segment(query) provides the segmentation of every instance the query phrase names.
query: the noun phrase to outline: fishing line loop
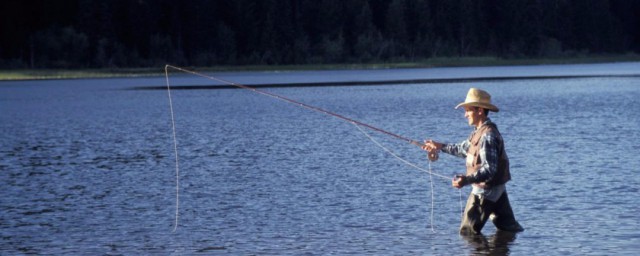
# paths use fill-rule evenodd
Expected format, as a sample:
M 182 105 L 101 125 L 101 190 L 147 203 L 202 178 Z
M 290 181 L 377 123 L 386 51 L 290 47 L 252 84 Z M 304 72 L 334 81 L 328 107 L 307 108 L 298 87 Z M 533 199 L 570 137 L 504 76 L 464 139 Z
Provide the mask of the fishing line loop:
M 392 156 L 409 166 L 414 168 L 420 171 L 435 175 L 435 176 L 450 180 L 450 177 L 445 176 L 437 173 L 435 173 L 429 169 L 429 170 L 423 168 L 401 157 L 388 148 L 383 145 L 375 139 L 369 134 L 365 131 L 357 124 L 353 123 L 356 128 L 375 144 L 382 149 Z M 430 162 L 429 160 L 429 164 L 430 166 Z
M 168 69 L 169 65 L 165 65 L 165 77 L 167 86 L 167 90 L 169 101 L 171 120 L 173 137 L 174 147 L 175 163 L 176 185 L 175 216 L 175 220 L 174 225 L 173 232 L 176 232 L 178 227 L 179 211 L 179 172 L 180 174 L 179 167 L 179 161 L 177 145 L 177 141 L 175 121 L 173 106 L 170 86 L 168 73 Z
M 387 131 L 326 110 L 300 102 L 288 98 L 280 95 L 264 91 L 251 87 L 210 76 L 193 71 L 167 64 L 165 67 L 165 76 L 169 101 L 172 129 L 175 160 L 176 186 L 175 209 L 175 218 L 173 232 L 177 232 L 179 216 L 179 177 L 180 173 L 176 131 L 175 118 L 171 93 L 171 88 L 169 80 L 169 68 L 184 72 L 244 89 L 250 90 L 254 92 L 280 100 L 291 103 L 295 105 L 338 118 L 353 124 L 356 128 L 370 140 L 389 154 L 405 164 L 418 170 L 429 174 L 431 187 L 431 197 L 432 201 L 431 208 L 431 230 L 435 233 L 433 221 L 434 217 L 434 204 L 435 200 L 433 182 L 433 176 L 439 177 L 448 180 L 451 178 L 434 172 L 431 170 L 431 161 L 435 161 L 436 157 L 434 158 L 428 154 L 429 161 L 428 170 L 418 166 L 401 157 L 377 141 L 362 128 L 363 127 L 382 133 L 417 146 L 422 147 L 421 143 Z M 460 200 L 460 206 L 462 206 L 461 198 Z

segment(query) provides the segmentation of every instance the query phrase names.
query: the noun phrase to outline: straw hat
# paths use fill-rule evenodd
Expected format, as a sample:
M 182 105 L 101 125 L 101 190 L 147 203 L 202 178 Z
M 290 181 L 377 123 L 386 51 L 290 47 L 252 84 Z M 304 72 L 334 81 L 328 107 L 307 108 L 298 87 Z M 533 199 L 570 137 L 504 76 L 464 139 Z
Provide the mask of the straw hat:
M 484 108 L 495 112 L 499 112 L 499 108 L 492 104 L 491 103 L 491 95 L 485 91 L 471 87 L 467 94 L 466 98 L 464 102 L 457 105 L 455 108 L 456 109 L 460 107 L 471 106 Z

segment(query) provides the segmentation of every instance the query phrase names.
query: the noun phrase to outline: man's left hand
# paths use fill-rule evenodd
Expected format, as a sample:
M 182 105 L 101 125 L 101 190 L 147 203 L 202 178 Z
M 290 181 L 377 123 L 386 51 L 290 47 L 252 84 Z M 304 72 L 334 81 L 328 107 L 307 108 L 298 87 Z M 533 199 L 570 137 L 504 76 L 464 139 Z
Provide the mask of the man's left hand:
M 457 175 L 453 178 L 452 182 L 452 186 L 459 189 L 463 187 L 468 184 L 465 176 L 459 175 Z

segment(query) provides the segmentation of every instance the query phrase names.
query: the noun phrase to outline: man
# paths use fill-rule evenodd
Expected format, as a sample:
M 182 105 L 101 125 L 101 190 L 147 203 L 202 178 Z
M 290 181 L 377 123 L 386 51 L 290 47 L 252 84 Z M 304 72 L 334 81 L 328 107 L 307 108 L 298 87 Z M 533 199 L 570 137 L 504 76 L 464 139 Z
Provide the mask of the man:
M 460 234 L 480 234 L 487 220 L 491 217 L 493 223 L 500 230 L 515 232 L 519 232 L 524 230 L 515 219 L 507 194 L 505 183 L 510 180 L 509 161 L 504 146 L 504 142 L 496 126 L 488 117 L 489 111 L 498 112 L 499 108 L 491 104 L 491 94 L 479 89 L 471 88 L 468 93 L 464 102 L 459 104 L 455 108 L 464 107 L 469 126 L 476 127 L 468 139 L 456 144 L 446 144 L 431 140 L 425 141 L 423 149 L 428 151 L 431 161 L 439 150 L 455 156 L 466 158 L 467 171 L 465 175 L 457 175 L 452 181 L 452 187 L 459 188 L 468 185 L 472 185 L 472 191 L 467 202 L 460 229 Z

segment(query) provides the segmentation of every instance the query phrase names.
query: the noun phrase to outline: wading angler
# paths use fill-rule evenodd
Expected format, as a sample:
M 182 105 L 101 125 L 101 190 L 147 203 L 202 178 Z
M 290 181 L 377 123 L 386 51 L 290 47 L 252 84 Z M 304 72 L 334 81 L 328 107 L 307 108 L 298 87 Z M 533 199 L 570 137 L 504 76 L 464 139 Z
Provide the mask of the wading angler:
M 498 112 L 499 108 L 492 104 L 490 94 L 483 90 L 471 88 L 468 93 L 464 102 L 457 105 L 456 108 L 463 107 L 465 111 L 465 117 L 474 130 L 466 140 L 456 144 L 443 143 L 430 140 L 425 141 L 423 149 L 428 151 L 430 160 L 436 159 L 435 155 L 440 151 L 466 159 L 466 174 L 457 176 L 452 180 L 452 186 L 459 189 L 468 185 L 472 185 L 472 190 L 467 201 L 460 227 L 460 234 L 479 234 L 486 223 L 490 218 L 498 230 L 514 232 L 520 232 L 525 229 L 516 221 L 507 195 L 506 184 L 511 178 L 509 167 L 509 160 L 504 145 L 504 141 L 496 125 L 488 118 L 489 112 Z

